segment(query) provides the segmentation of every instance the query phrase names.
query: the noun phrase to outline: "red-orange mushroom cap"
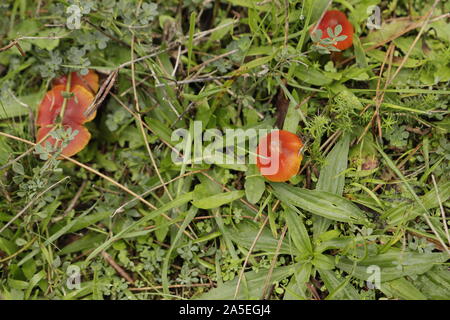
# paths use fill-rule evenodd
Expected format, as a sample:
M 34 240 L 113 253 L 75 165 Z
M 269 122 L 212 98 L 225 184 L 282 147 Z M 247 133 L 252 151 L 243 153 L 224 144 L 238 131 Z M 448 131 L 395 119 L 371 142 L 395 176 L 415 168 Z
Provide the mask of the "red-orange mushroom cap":
M 276 130 L 261 138 L 257 147 L 257 166 L 263 176 L 270 181 L 277 182 L 284 182 L 289 180 L 299 172 L 301 162 L 303 157 L 301 153 L 303 144 L 300 138 L 294 133 L 284 130 Z
M 73 87 L 77 85 L 83 86 L 94 93 L 98 92 L 99 86 L 99 78 L 97 73 L 93 70 L 89 69 L 88 73 L 85 75 L 81 75 L 77 72 L 71 72 L 71 86 Z M 67 81 L 67 76 L 65 75 L 60 77 L 53 80 L 53 85 L 57 86 L 58 85 L 66 85 Z
M 62 155 L 69 157 L 74 155 L 86 147 L 91 137 L 91 135 L 86 127 L 83 126 L 84 123 L 91 121 L 96 117 L 96 111 L 87 118 L 84 114 L 93 101 L 94 97 L 92 91 L 83 85 L 71 82 L 71 88 L 70 90 L 71 96 L 67 98 L 66 105 L 61 123 L 62 127 L 65 131 L 70 128 L 78 133 L 68 143 L 61 152 Z M 36 124 L 39 128 L 37 134 L 37 142 L 40 142 L 43 147 L 47 142 L 56 147 L 61 146 L 62 141 L 58 141 L 49 134 L 54 129 L 55 129 L 64 104 L 64 99 L 63 94 L 66 90 L 66 84 L 61 80 L 63 83 L 56 85 L 49 91 L 46 94 L 39 106 Z M 98 89 L 98 85 L 92 89 Z
M 313 27 L 310 31 L 311 33 L 314 29 L 319 29 L 322 31 L 322 35 L 321 39 L 329 38 L 327 29 L 330 28 L 334 31 L 337 25 L 342 25 L 342 31 L 338 36 L 344 35 L 348 37 L 342 41 L 338 41 L 333 46 L 340 50 L 344 50 L 351 47 L 353 38 L 354 30 L 352 25 L 344 13 L 338 10 L 328 10 L 324 15 L 318 24 L 317 28 Z
M 84 113 L 93 101 L 94 97 L 86 88 L 79 85 L 75 85 L 70 92 L 74 95 L 68 99 L 63 119 L 63 124 L 72 123 L 82 124 L 91 121 L 95 118 L 96 114 L 95 112 L 87 118 Z M 56 119 L 60 115 L 64 100 L 62 93 L 66 90 L 64 85 L 57 85 L 51 90 L 47 92 L 40 105 L 39 108 L 36 122 L 37 126 L 46 126 L 55 124 Z
M 69 141 L 66 147 L 62 150 L 61 154 L 65 156 L 70 157 L 74 155 L 86 147 L 91 137 L 91 135 L 87 128 L 79 124 L 72 123 L 68 124 L 64 124 L 62 128 L 66 131 L 69 127 L 72 129 L 72 132 L 77 131 L 77 133 L 73 139 Z M 57 147 L 61 146 L 62 141 L 58 141 L 53 138 L 49 133 L 53 130 L 55 126 L 46 126 L 38 129 L 37 135 L 37 140 L 38 142 L 45 138 L 41 143 L 44 147 L 47 141 L 49 143 L 53 146 Z
M 93 112 L 88 118 L 84 114 L 85 112 L 94 100 L 94 95 L 84 87 L 83 86 L 75 85 L 70 91 L 75 95 L 67 101 L 67 105 L 64 116 L 63 122 L 73 122 L 81 124 L 92 121 L 96 117 L 96 112 Z

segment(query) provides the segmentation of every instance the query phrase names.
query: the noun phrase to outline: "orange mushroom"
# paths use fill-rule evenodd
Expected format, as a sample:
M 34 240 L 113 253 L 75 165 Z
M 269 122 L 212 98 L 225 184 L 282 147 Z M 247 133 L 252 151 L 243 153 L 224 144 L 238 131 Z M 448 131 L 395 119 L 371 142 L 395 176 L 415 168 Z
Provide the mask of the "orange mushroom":
M 284 182 L 289 180 L 299 172 L 300 167 L 303 157 L 301 153 L 303 142 L 297 135 L 289 131 L 283 130 L 276 130 L 261 138 L 257 147 L 257 167 L 263 176 L 270 181 L 277 182 Z
M 77 131 L 75 138 L 69 142 L 67 146 L 62 150 L 61 154 L 65 156 L 70 157 L 76 154 L 80 151 L 86 147 L 91 137 L 91 135 L 87 128 L 82 125 L 73 123 L 69 124 L 64 124 L 63 127 L 65 131 L 70 127 L 73 131 Z M 42 141 L 41 145 L 45 145 L 46 142 L 49 142 L 52 146 L 61 147 L 62 141 L 57 140 L 48 134 L 56 127 L 54 126 L 46 126 L 38 129 L 37 136 L 37 141 L 41 141 L 43 139 L 48 135 L 48 137 L 43 141 Z M 61 157 L 57 158 L 61 160 Z
M 98 90 L 98 77 L 95 73 L 90 71 L 88 74 L 89 78 L 80 78 L 72 73 L 72 77 L 70 92 L 71 96 L 67 98 L 65 109 L 62 111 L 64 104 L 63 92 L 66 92 L 67 77 L 63 76 L 55 80 L 54 83 L 59 83 L 52 88 L 45 96 L 39 105 L 36 124 L 39 128 L 37 134 L 37 142 L 41 141 L 41 145 L 45 146 L 46 142 L 58 147 L 63 143 L 57 140 L 49 134 L 54 129 L 59 125 L 66 130 L 69 128 L 77 132 L 73 140 L 69 141 L 67 145 L 62 150 L 61 154 L 69 157 L 74 155 L 86 147 L 91 137 L 88 129 L 84 127 L 85 123 L 93 120 L 96 116 L 96 112 L 87 118 L 84 113 L 92 103 L 94 99 L 92 91 L 93 90 Z M 81 80 L 90 84 L 91 90 L 80 84 Z
M 86 88 L 95 93 L 98 91 L 99 87 L 99 79 L 98 75 L 95 71 L 91 70 L 89 70 L 87 75 L 81 75 L 80 76 L 78 72 L 72 72 L 71 75 L 71 86 L 80 85 Z M 67 76 L 65 75 L 60 77 L 53 80 L 53 85 L 63 85 L 65 86 L 67 82 Z
M 84 87 L 76 85 L 69 91 L 74 95 L 68 100 L 64 116 L 63 123 L 67 123 L 72 122 L 82 124 L 91 121 L 95 118 L 96 114 L 95 112 L 88 118 L 84 117 L 84 113 L 92 102 L 94 98 L 91 92 L 90 92 Z M 65 85 L 57 85 L 52 90 L 48 91 L 41 103 L 38 110 L 37 120 L 36 122 L 37 126 L 45 126 L 54 124 L 61 111 L 64 100 L 62 94 L 65 90 Z
M 353 36 L 354 30 L 352 25 L 343 12 L 336 10 L 330 10 L 325 13 L 320 21 L 317 26 L 310 29 L 310 33 L 317 29 L 321 31 L 321 39 L 326 39 L 330 37 L 329 32 L 329 28 L 333 32 L 337 29 L 335 29 L 339 24 L 341 27 L 341 32 L 337 35 L 342 36 L 346 36 L 346 39 L 335 41 L 337 42 L 331 45 L 342 51 L 352 46 Z

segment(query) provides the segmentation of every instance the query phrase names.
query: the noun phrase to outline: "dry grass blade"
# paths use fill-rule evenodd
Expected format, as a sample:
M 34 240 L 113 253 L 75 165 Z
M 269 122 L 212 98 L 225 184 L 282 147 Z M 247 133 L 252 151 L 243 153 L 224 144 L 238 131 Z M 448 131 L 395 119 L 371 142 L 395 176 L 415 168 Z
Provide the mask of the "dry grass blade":
M 427 26 L 434 11 L 437 5 L 440 1 L 441 0 L 435 0 L 435 1 L 432 6 L 425 18 L 420 30 L 413 42 L 410 46 L 405 56 L 396 71 L 386 84 L 386 87 L 389 86 L 399 73 L 405 64 L 408 59 L 414 48 L 424 31 L 426 26 Z
M 174 200 L 166 185 L 160 173 L 158 168 L 152 151 L 149 144 L 140 113 L 140 108 L 136 85 L 135 74 L 135 64 L 133 63 L 131 64 L 132 78 L 132 82 L 134 98 L 135 106 L 137 113 L 137 121 L 148 153 L 151 160 L 152 165 L 167 195 L 169 196 L 170 200 Z M 131 56 L 132 62 L 134 59 L 134 48 L 135 38 L 133 33 L 132 39 L 131 52 Z
M 249 249 L 245 259 L 242 267 L 240 271 L 235 291 L 234 295 L 234 299 L 236 299 L 239 293 L 240 287 L 241 282 L 244 276 L 246 266 L 247 266 L 250 256 L 256 245 L 256 244 L 260 237 L 269 219 L 269 215 L 267 215 L 262 224 L 252 244 Z
M 269 215 L 267 215 L 264 220 L 248 251 L 243 265 L 240 272 L 235 290 L 234 297 L 234 299 L 236 299 L 240 289 L 240 285 L 244 275 L 245 269 L 248 263 L 250 256 L 256 245 L 256 244 L 260 237 L 269 219 Z M 273 213 L 278 206 L 280 202 L 279 199 L 275 204 L 272 209 Z M 270 279 L 266 281 L 270 281 Z
M 275 267 L 278 256 L 284 239 L 288 228 L 287 227 L 287 223 L 283 228 L 280 238 L 278 241 L 275 253 L 273 258 L 272 259 L 269 271 L 264 284 L 263 293 L 261 299 L 263 299 L 267 298 L 268 290 L 270 284 L 270 280 L 272 277 L 273 271 Z
M 112 88 L 117 78 L 118 73 L 118 69 L 113 71 L 112 71 L 104 82 L 99 90 L 96 95 L 93 101 L 86 111 L 85 110 L 84 114 L 86 117 L 90 117 L 98 108 L 100 104 L 104 101 L 107 96 Z
M 131 277 L 121 266 L 117 264 L 114 260 L 106 251 L 102 251 L 101 255 L 117 272 L 117 273 L 125 279 L 128 283 L 133 284 L 134 284 L 134 280 Z

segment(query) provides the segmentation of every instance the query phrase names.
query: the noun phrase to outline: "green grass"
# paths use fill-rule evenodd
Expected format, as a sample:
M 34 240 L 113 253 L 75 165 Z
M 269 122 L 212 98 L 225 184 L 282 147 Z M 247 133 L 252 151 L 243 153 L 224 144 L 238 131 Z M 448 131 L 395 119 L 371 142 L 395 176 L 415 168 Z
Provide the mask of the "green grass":
M 330 1 L 187 0 L 151 1 L 49 1 L 9 0 L 0 5 L 0 107 L 0 299 L 272 299 L 276 300 L 319 299 L 450 299 L 449 245 L 450 170 L 449 116 L 450 46 L 449 1 L 418 1 L 332 1 L 329 8 L 345 11 L 355 29 L 353 47 L 334 57 L 315 51 L 308 32 Z M 176 129 L 185 129 L 194 134 L 194 121 L 201 121 L 204 129 L 271 129 L 277 126 L 298 134 L 305 143 L 301 172 L 287 183 L 268 183 L 253 164 L 173 163 L 170 153 L 179 142 L 170 140 Z M 104 83 L 115 70 L 119 75 L 98 110 L 96 119 L 87 125 L 92 135 L 91 143 L 71 161 L 49 157 L 44 148 L 34 148 L 36 108 L 54 78 L 69 72 L 95 69 Z M 368 5 L 380 5 L 383 24 L 380 30 L 367 29 Z M 73 4 L 81 6 L 81 29 L 68 29 L 66 8 Z

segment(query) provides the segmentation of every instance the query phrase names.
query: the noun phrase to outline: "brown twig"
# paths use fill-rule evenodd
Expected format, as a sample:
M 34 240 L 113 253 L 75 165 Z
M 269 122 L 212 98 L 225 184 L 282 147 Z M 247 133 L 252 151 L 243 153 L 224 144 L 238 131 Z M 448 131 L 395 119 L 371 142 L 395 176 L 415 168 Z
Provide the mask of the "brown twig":
M 117 272 L 117 273 L 125 279 L 128 283 L 133 284 L 134 284 L 134 280 L 131 277 L 121 266 L 117 264 L 114 260 L 106 251 L 102 251 L 101 255 Z
M 277 246 L 274 257 L 272 259 L 269 271 L 267 276 L 265 280 L 263 292 L 262 297 L 262 299 L 266 298 L 267 290 L 270 284 L 270 280 L 272 276 L 280 250 L 288 228 L 287 227 L 287 223 L 283 228 L 280 238 L 278 241 Z

